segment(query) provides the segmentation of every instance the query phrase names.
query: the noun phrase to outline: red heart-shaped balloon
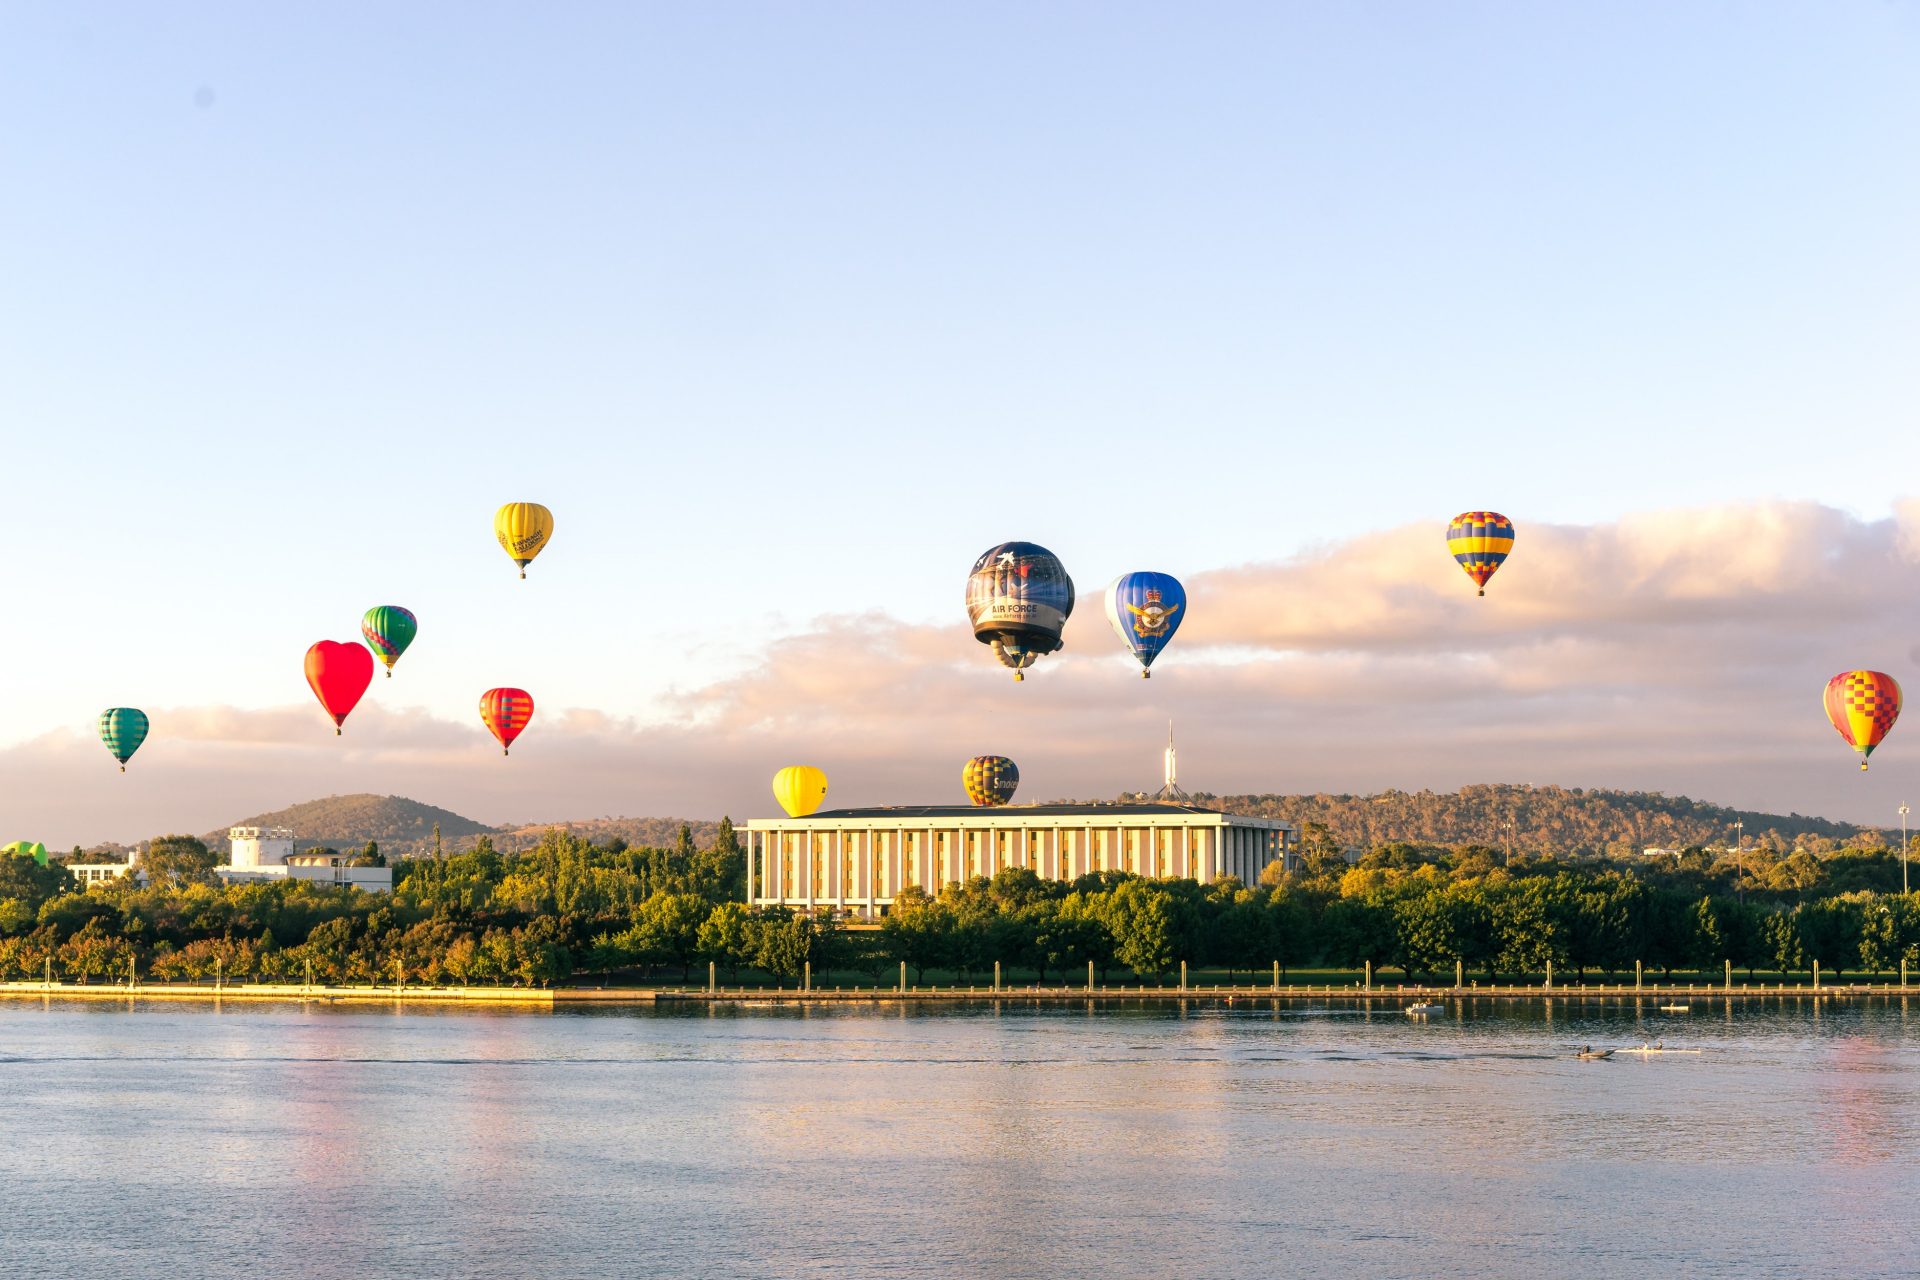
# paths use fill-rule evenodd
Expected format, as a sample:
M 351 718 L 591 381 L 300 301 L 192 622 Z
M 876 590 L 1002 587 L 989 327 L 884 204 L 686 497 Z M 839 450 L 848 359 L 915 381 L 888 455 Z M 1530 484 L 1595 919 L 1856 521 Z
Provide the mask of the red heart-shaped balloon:
M 310 688 L 336 723 L 336 732 L 370 685 L 374 671 L 374 660 L 370 651 L 359 642 L 342 643 L 322 640 L 311 646 L 305 656 L 305 672 Z

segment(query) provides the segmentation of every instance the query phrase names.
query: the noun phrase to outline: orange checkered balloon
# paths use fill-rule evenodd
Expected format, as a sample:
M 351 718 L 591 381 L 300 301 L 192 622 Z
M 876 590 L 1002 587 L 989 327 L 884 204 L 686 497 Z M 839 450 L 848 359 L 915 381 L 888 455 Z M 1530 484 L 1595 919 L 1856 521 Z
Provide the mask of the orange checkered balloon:
M 1863 756 L 1860 767 L 1864 772 L 1868 767 L 1867 759 L 1893 726 L 1901 709 L 1902 697 L 1899 684 L 1892 676 L 1877 671 L 1855 670 L 1836 675 L 1826 684 L 1824 704 L 1829 719 L 1842 738 Z

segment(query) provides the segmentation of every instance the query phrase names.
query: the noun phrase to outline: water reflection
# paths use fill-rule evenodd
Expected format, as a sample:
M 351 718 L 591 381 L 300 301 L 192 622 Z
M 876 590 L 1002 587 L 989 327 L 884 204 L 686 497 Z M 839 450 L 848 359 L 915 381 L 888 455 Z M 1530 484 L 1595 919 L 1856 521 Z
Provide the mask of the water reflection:
M 14 1004 L 0 1007 L 0 1084 L 8 1099 L 0 1159 L 9 1273 L 419 1275 L 1239 1276 L 1557 1275 L 1642 1276 L 1651 1269 L 1748 1276 L 1910 1273 L 1890 1230 L 1920 1163 L 1920 1066 L 1905 1004 L 1795 999 L 1667 1015 L 1633 1000 L 1457 1003 L 1427 1020 L 1363 1002 L 1030 1006 L 1013 999 L 970 1006 L 594 1008 L 577 1014 L 406 1007 Z M 1581 1063 L 1571 1048 L 1659 1039 L 1702 1054 Z M 78 1206 L 114 1205 L 111 1230 Z

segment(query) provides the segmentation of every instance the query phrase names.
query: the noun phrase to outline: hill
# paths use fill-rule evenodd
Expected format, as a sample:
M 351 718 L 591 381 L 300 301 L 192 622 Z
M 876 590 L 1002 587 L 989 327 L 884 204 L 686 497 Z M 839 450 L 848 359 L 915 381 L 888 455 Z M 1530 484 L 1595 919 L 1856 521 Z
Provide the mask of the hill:
M 624 840 L 629 847 L 673 848 L 682 824 L 689 826 L 696 845 L 704 848 L 710 846 L 718 830 L 718 821 L 700 819 L 607 817 L 607 818 L 510 825 L 499 829 L 494 838 L 495 846 L 503 850 L 516 850 L 533 846 L 548 828 L 560 828 L 604 847 L 616 839 Z
M 614 817 L 491 826 L 447 810 L 403 797 L 354 794 L 322 798 L 237 820 L 227 826 L 285 827 L 293 831 L 299 848 L 323 846 L 345 849 L 376 841 L 384 852 L 397 856 L 431 854 L 436 823 L 444 846 L 451 851 L 467 850 L 483 834 L 505 853 L 532 848 L 550 826 L 566 830 L 603 846 L 619 838 L 630 846 L 673 847 L 683 820 L 703 848 L 714 839 L 718 824 L 710 820 Z M 203 837 L 213 849 L 226 850 L 227 827 Z
M 291 828 L 300 847 L 325 846 L 345 848 L 377 841 L 385 852 L 398 853 L 431 851 L 435 823 L 439 825 L 444 843 L 451 847 L 466 847 L 474 836 L 493 833 L 495 829 L 453 812 L 403 797 L 357 794 L 317 799 L 234 821 L 230 826 L 274 826 Z M 226 826 L 205 838 L 212 848 L 226 849 Z
M 1395 841 L 1452 846 L 1468 844 L 1503 845 L 1505 821 L 1512 818 L 1514 848 L 1588 855 L 1636 853 L 1643 848 L 1731 844 L 1736 821 L 1741 821 L 1748 844 L 1767 842 L 1783 849 L 1816 837 L 1844 842 L 1864 830 L 1854 825 L 1800 815 L 1743 811 L 1663 793 L 1485 784 L 1447 793 L 1390 791 L 1376 795 L 1196 795 L 1196 800 L 1236 814 L 1326 824 L 1335 842 L 1367 848 Z

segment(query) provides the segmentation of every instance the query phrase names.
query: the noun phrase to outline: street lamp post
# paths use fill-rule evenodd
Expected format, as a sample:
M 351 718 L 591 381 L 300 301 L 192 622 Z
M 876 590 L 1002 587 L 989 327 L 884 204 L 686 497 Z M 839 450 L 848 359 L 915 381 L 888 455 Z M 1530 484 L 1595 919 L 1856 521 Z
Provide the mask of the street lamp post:
M 1903 802 L 1898 809 L 1902 824 L 1902 842 L 1901 855 L 1902 877 L 1902 889 L 1903 895 L 1908 894 L 1908 872 L 1907 868 L 1908 854 L 1907 818 L 1910 811 L 1909 806 Z
M 1513 837 L 1515 824 L 1511 816 L 1503 821 L 1503 827 L 1505 839 L 1505 865 L 1510 869 Z

